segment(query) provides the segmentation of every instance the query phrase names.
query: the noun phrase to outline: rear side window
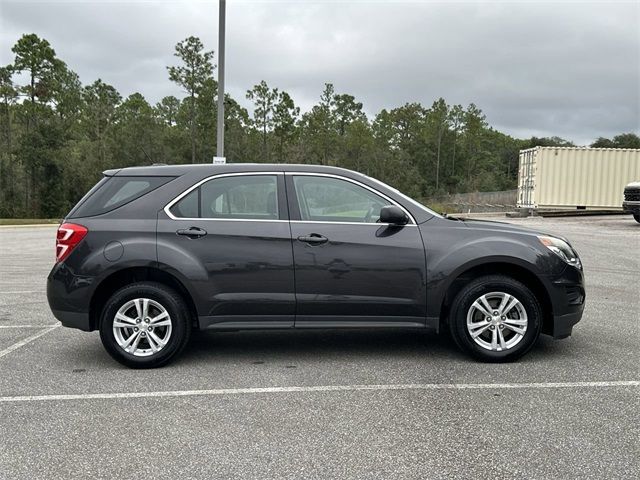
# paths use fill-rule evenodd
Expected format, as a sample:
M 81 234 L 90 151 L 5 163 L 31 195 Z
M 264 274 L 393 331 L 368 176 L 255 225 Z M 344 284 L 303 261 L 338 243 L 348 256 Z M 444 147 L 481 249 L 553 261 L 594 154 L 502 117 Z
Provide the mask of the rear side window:
M 277 177 L 273 175 L 241 175 L 217 178 L 207 181 L 181 199 L 169 209 L 176 218 L 242 219 L 273 220 L 279 219 L 277 187 Z
M 99 215 L 110 211 L 120 207 L 146 194 L 171 180 L 174 177 L 140 177 L 117 176 L 103 178 L 75 208 L 70 212 L 69 217 L 85 217 Z

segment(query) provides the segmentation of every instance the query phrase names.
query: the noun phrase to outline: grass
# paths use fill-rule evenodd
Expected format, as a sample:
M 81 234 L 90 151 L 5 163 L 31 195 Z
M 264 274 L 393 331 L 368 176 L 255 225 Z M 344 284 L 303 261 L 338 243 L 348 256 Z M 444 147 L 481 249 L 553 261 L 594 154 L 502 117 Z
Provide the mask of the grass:
M 60 219 L 49 219 L 19 218 L 0 218 L 0 225 L 25 225 L 48 224 L 58 224 L 60 221 Z

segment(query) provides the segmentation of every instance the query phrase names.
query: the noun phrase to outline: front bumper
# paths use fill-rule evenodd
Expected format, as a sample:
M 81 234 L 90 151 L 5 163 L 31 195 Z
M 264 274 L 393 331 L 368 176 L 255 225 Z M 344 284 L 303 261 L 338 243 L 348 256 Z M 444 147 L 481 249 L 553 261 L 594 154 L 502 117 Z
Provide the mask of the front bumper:
M 567 266 L 561 274 L 551 279 L 547 287 L 551 303 L 552 316 L 551 321 L 544 322 L 542 332 L 551 336 L 556 339 L 560 339 L 565 338 L 571 335 L 574 325 L 580 321 L 584 310 L 586 295 L 584 285 L 584 274 L 582 270 L 572 266 Z
M 580 311 L 563 315 L 554 315 L 553 330 L 552 335 L 554 339 L 561 339 L 569 337 L 571 335 L 573 327 L 576 324 L 581 320 L 583 309 L 580 309 Z
M 629 213 L 637 215 L 640 215 L 640 201 L 624 201 L 622 205 L 624 213 Z

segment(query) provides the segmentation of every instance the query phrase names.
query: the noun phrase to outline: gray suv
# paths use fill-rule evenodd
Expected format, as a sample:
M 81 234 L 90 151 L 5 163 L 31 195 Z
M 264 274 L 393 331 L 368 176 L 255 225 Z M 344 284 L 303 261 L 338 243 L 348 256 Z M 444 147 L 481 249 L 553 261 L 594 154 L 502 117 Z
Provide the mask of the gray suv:
M 585 299 L 583 272 L 579 257 L 566 239 L 496 222 L 468 221 L 443 217 L 383 183 L 355 172 L 338 168 L 304 165 L 231 164 L 135 167 L 104 172 L 104 177 L 69 213 L 57 231 L 56 262 L 48 278 L 47 295 L 52 312 L 62 325 L 87 331 L 99 330 L 105 349 L 118 361 L 134 369 L 164 365 L 184 349 L 193 330 L 380 328 L 430 329 L 449 332 L 461 349 L 479 360 L 493 362 L 512 361 L 530 350 L 541 332 L 560 339 L 568 336 L 581 317 Z

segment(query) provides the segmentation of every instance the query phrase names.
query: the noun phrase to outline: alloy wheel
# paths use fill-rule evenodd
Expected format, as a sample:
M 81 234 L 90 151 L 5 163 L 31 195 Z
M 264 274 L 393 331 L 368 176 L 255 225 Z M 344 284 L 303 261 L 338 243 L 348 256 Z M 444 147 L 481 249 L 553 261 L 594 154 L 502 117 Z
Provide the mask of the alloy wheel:
M 126 352 L 138 357 L 142 357 L 154 355 L 165 347 L 169 341 L 172 331 L 172 321 L 168 311 L 159 303 L 149 298 L 138 298 L 128 301 L 118 309 L 113 322 L 113 335 L 119 346 Z
M 526 311 L 522 303 L 514 296 L 505 292 L 491 292 L 480 296 L 476 299 L 468 310 L 466 322 L 467 330 L 472 340 L 484 349 L 492 351 L 504 351 L 512 348 L 522 341 L 527 330 L 528 324 L 528 319 Z

